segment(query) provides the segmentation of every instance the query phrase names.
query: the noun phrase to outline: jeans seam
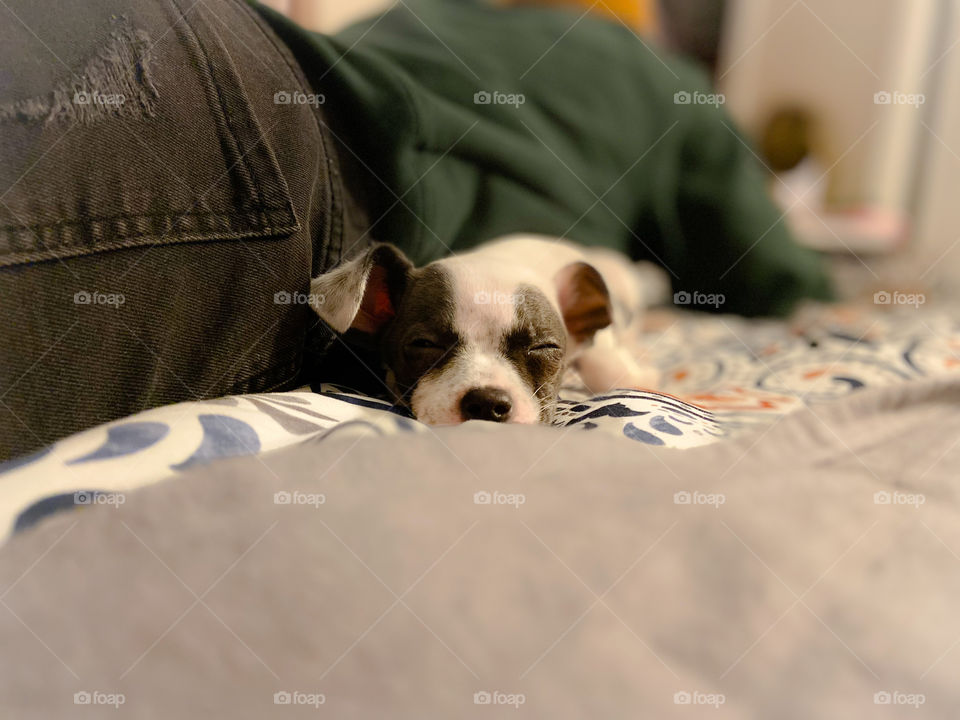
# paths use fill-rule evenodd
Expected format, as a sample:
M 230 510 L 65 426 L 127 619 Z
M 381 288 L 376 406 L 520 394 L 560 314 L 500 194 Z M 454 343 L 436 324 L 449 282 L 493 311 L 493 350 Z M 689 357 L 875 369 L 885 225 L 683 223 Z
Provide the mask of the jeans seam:
M 244 145 L 231 120 L 231 114 L 225 102 L 223 92 L 213 71 L 213 62 L 205 45 L 200 39 L 194 26 L 187 16 L 187 12 L 183 12 L 178 0 L 169 0 L 181 13 L 185 33 L 189 33 L 190 41 L 186 44 L 200 53 L 204 62 L 199 74 L 210 84 L 216 95 L 216 110 L 220 120 L 230 137 L 234 150 L 239 156 L 239 164 L 243 165 L 245 174 L 256 194 L 259 205 L 265 205 L 264 195 L 257 175 L 250 163 L 249 150 Z M 199 22 L 222 43 L 212 27 L 208 27 L 204 18 L 199 18 Z M 248 112 L 253 113 L 248 98 L 245 98 Z M 256 142 L 263 142 L 266 137 L 262 137 Z M 194 10 L 199 13 L 200 8 Z
M 148 213 L 123 213 L 57 221 L 26 224 L 2 225 L 0 231 L 16 232 L 22 230 L 41 230 L 70 225 L 81 225 L 93 222 L 105 222 L 117 220 L 129 220 L 141 218 L 170 218 L 197 217 L 213 217 L 236 218 L 237 212 L 201 211 L 175 211 Z M 264 214 L 274 212 L 286 212 L 287 208 L 283 206 L 269 206 L 263 205 L 255 210 L 245 211 Z
M 208 234 L 196 233 L 184 233 L 173 236 L 164 236 L 155 242 L 150 235 L 138 234 L 101 243 L 94 246 L 57 246 L 57 250 L 64 251 L 59 253 L 53 252 L 48 248 L 33 251 L 29 250 L 0 256 L 0 269 L 17 266 L 25 263 L 53 261 L 66 258 L 91 256 L 107 252 L 147 246 L 163 247 L 188 243 L 230 242 L 245 238 L 263 238 L 279 240 L 285 240 L 287 229 L 267 228 L 256 230 L 234 232 L 229 234 L 219 233 Z
M 328 228 L 329 234 L 328 241 L 324 246 L 320 266 L 325 269 L 331 267 L 330 259 L 336 243 L 337 262 L 341 258 L 343 241 L 343 223 L 342 204 L 343 193 L 342 180 L 336 154 L 332 151 L 332 144 L 325 124 L 322 120 L 322 111 L 318 108 L 309 113 L 317 129 L 319 135 L 326 167 L 326 173 L 330 198 L 328 204 L 329 211 Z M 281 41 L 258 13 L 246 1 L 238 0 L 241 10 L 252 18 L 255 25 L 263 36 L 278 52 L 291 75 L 291 80 L 298 84 L 303 91 L 313 88 L 299 64 L 292 56 L 288 47 Z

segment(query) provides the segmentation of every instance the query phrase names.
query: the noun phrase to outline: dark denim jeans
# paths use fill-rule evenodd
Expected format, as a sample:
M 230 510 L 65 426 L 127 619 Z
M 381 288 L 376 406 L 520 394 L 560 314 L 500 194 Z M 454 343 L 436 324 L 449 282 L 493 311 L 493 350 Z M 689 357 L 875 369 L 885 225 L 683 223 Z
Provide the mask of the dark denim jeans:
M 236 0 L 93 0 L 55 4 L 25 0 L 6 0 L 0 19 L 0 459 L 25 453 L 78 430 L 161 404 L 228 394 L 290 388 L 305 379 L 309 346 L 328 340 L 305 301 L 310 278 L 338 261 L 345 227 L 343 178 L 321 108 L 308 100 L 310 89 L 286 48 L 250 8 Z

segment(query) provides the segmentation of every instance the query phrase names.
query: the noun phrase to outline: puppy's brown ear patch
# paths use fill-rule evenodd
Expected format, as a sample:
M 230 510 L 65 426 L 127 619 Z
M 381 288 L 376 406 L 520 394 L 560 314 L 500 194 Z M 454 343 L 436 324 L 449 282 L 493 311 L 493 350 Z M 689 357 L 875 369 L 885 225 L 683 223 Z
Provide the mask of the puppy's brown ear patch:
M 319 316 L 335 330 L 341 333 L 351 329 L 375 335 L 395 316 L 397 304 L 406 287 L 408 275 L 413 265 L 400 250 L 391 245 L 377 244 L 359 256 L 327 273 L 312 280 L 310 303 Z
M 598 331 L 610 325 L 612 321 L 612 308 L 608 289 L 600 273 L 592 266 L 584 262 L 574 262 L 561 269 L 555 278 L 562 317 L 568 333 L 577 344 L 588 341 Z

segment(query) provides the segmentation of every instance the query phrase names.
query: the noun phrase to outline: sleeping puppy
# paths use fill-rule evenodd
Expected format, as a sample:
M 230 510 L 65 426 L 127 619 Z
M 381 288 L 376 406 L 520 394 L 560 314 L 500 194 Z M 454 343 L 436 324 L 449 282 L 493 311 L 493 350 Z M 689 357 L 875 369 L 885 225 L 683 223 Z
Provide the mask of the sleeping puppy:
M 365 333 L 375 342 L 386 370 L 386 380 L 397 401 L 409 407 L 417 419 L 429 424 L 454 424 L 473 419 L 517 423 L 550 422 L 554 416 L 561 381 L 567 368 L 575 371 L 589 390 L 597 394 L 619 388 L 650 388 L 658 383 L 658 372 L 639 364 L 620 343 L 626 332 L 635 331 L 645 302 L 645 284 L 639 268 L 614 250 L 584 248 L 552 238 L 516 235 L 490 242 L 476 249 L 415 268 L 397 247 L 378 243 L 359 256 L 312 281 L 310 298 L 313 309 L 337 332 Z

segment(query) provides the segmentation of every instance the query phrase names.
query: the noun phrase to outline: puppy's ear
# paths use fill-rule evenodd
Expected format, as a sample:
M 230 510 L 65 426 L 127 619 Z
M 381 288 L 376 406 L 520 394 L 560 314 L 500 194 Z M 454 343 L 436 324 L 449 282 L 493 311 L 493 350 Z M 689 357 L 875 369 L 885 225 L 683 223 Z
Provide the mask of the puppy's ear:
M 396 313 L 396 308 L 406 286 L 409 273 L 414 266 L 398 248 L 387 244 L 376 244 L 360 255 L 329 272 L 314 278 L 311 283 L 310 305 L 326 323 L 338 332 L 343 333 L 350 329 L 354 329 L 375 335 Z
M 610 297 L 607 286 L 599 272 L 590 264 L 583 262 L 574 262 L 561 269 L 555 277 L 561 313 L 568 333 L 575 343 L 579 344 L 592 338 L 595 333 L 611 324 L 613 315 Z

